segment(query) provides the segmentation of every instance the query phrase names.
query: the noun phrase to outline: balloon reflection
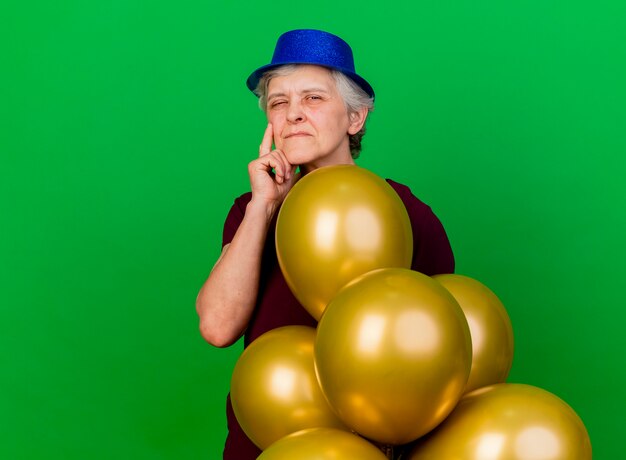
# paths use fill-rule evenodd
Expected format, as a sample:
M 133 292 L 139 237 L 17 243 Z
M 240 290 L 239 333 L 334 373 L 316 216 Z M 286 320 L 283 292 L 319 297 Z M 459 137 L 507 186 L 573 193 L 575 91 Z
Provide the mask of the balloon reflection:
M 364 316 L 358 332 L 356 346 L 363 357 L 370 355 L 376 355 L 379 350 L 385 334 L 386 332 L 387 320 L 385 316 L 378 314 L 369 314 Z
M 359 257 L 371 259 L 375 254 L 376 250 L 381 246 L 383 231 L 379 217 L 368 207 L 356 207 L 347 211 L 345 218 L 345 228 L 343 236 L 347 244 L 349 244 Z
M 372 407 L 371 401 L 368 400 L 364 394 L 358 393 L 345 393 L 347 411 L 353 413 L 359 413 L 366 423 L 381 426 L 386 426 L 380 412 L 376 407 Z
M 303 387 L 297 387 L 297 376 L 295 371 L 288 367 L 278 366 L 270 373 L 269 391 L 273 397 L 277 400 L 289 401 L 293 397 L 295 392 L 303 390 Z
M 339 217 L 337 213 L 329 210 L 320 210 L 314 233 L 314 242 L 320 253 L 327 253 L 331 254 L 335 251 L 337 242 L 336 239 L 337 229 L 339 222 Z
M 466 312 L 466 318 L 470 331 L 472 339 L 473 354 L 479 356 L 483 351 L 485 341 L 485 337 L 486 331 L 485 331 L 482 323 L 475 316 L 472 312 Z M 494 383 L 501 383 L 499 382 L 491 382 Z
M 426 313 L 421 311 L 407 311 L 399 314 L 396 320 L 394 335 L 395 339 L 395 346 L 404 354 L 419 357 L 419 359 L 430 356 L 431 353 L 436 352 L 440 344 L 441 335 L 438 326 L 437 322 Z
M 541 426 L 531 426 L 520 431 L 515 442 L 515 447 L 516 455 L 520 458 L 531 460 L 556 460 L 561 459 L 563 454 L 561 446 L 561 442 L 558 437 L 549 427 Z
M 501 458 L 501 452 L 506 441 L 506 437 L 504 434 L 487 432 L 478 438 L 475 454 L 473 458 L 487 460 L 497 460 Z

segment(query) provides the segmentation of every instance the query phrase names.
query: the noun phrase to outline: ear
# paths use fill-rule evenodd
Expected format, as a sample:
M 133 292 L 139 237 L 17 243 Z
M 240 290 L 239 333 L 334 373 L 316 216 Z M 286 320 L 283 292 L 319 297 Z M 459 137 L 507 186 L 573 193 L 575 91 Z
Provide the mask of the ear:
M 350 124 L 348 130 L 348 135 L 353 135 L 357 133 L 361 130 L 364 125 L 369 112 L 367 108 L 365 107 L 357 111 L 349 113 Z

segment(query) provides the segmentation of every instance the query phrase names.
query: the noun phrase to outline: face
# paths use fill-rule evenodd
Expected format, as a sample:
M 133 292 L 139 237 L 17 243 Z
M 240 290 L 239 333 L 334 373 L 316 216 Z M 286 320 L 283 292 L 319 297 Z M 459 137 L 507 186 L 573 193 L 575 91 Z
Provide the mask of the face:
M 349 135 L 355 134 L 362 128 L 367 112 L 349 114 L 333 79 L 329 71 L 323 67 L 310 65 L 301 65 L 290 75 L 273 77 L 268 86 L 267 109 L 268 121 L 272 124 L 276 148 L 282 150 L 291 164 L 298 165 L 306 172 L 324 166 L 335 164 L 353 164 L 349 146 Z

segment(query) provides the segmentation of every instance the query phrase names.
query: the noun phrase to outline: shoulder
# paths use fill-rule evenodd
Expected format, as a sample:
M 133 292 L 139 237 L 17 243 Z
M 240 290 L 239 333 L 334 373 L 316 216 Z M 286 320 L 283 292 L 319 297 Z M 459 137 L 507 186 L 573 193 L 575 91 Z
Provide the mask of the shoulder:
M 252 197 L 252 193 L 251 192 L 247 192 L 240 195 L 234 199 L 233 208 L 237 208 L 245 212 L 246 207 L 249 202 L 250 202 Z
M 247 192 L 235 198 L 233 203 L 228 213 L 224 223 L 222 246 L 224 246 L 232 241 L 236 232 L 244 217 L 247 205 L 251 199 L 251 192 Z
M 403 184 L 387 179 L 387 181 L 396 192 L 401 199 L 409 215 L 415 236 L 431 233 L 437 233 L 442 232 L 443 228 L 439 219 L 433 211 L 431 207 L 414 195 L 409 187 Z
M 411 268 L 430 276 L 439 273 L 454 273 L 454 257 L 445 229 L 430 207 L 415 196 L 408 186 L 387 179 L 388 183 L 394 188 L 406 207 L 412 225 L 414 250 Z
M 251 200 L 252 196 L 251 192 L 247 192 L 235 197 L 229 210 L 227 218 L 237 218 L 242 219 L 245 213 L 247 205 Z
M 428 213 L 432 213 L 431 208 L 417 197 L 416 197 L 408 186 L 392 180 L 390 179 L 386 179 L 387 183 L 394 189 L 405 205 L 405 206 L 409 212 Z

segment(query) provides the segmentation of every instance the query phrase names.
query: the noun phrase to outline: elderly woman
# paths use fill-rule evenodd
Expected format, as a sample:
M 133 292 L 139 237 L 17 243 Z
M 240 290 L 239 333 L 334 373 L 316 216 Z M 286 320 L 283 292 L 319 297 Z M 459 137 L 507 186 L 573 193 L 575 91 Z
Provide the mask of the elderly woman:
M 251 191 L 237 198 L 228 215 L 224 227 L 222 253 L 199 293 L 196 304 L 202 336 L 212 345 L 222 348 L 231 345 L 244 335 L 244 347 L 266 331 L 286 325 L 304 325 L 315 327 L 317 322 L 298 302 L 288 287 L 278 265 L 274 243 L 275 219 L 285 196 L 301 176 L 323 166 L 354 163 L 360 152 L 367 116 L 373 108 L 374 92 L 371 86 L 355 72 L 352 51 L 346 42 L 334 35 L 316 30 L 295 30 L 284 33 L 278 40 L 272 62 L 254 72 L 246 83 L 259 98 L 260 105 L 267 115 L 268 123 L 259 150 L 259 156 L 248 164 Z M 388 180 L 406 206 L 412 225 L 414 244 L 412 269 L 429 275 L 454 272 L 454 258 L 444 229 L 429 207 L 416 198 L 406 186 Z M 261 452 L 244 434 L 238 424 L 228 398 L 227 415 L 229 432 L 223 458 L 235 460 L 255 459 Z

